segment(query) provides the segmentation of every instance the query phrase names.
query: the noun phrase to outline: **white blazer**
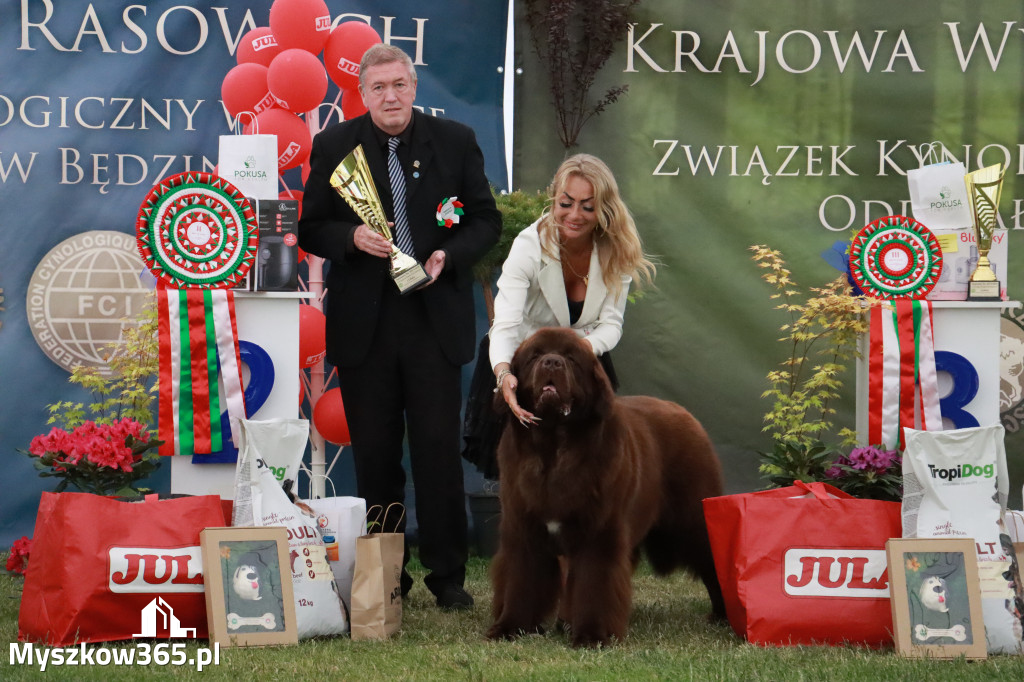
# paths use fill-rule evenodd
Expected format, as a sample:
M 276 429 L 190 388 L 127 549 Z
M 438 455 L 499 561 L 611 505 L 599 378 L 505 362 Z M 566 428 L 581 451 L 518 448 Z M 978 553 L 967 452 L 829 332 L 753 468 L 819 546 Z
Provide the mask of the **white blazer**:
M 543 252 L 537 227 L 539 220 L 517 236 L 503 265 L 494 306 L 495 316 L 490 332 L 490 360 L 492 368 L 502 362 L 509 362 L 521 342 L 541 327 L 570 327 L 568 302 L 560 260 L 551 258 Z M 588 285 L 581 316 L 571 328 L 581 337 L 587 340 L 597 355 L 611 350 L 621 338 L 624 313 L 631 278 L 623 275 L 621 290 L 617 296 L 607 289 L 603 280 L 597 249 L 592 250 L 588 274 Z

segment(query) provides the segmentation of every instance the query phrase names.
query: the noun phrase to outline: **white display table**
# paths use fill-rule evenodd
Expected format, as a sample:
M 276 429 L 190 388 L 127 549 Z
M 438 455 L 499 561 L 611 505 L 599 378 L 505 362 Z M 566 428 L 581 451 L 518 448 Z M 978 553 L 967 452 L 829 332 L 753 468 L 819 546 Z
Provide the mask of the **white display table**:
M 268 354 L 273 364 L 273 384 L 265 402 L 256 413 L 249 415 L 251 419 L 297 418 L 299 413 L 300 374 L 299 369 L 299 303 L 314 296 L 307 292 L 249 292 L 235 291 L 237 325 L 239 341 L 256 344 Z M 182 455 L 171 457 L 171 492 L 186 494 L 216 494 L 225 499 L 234 499 L 235 463 L 194 463 L 192 456 Z M 243 365 L 243 384 L 248 386 L 251 372 Z
M 984 302 L 947 301 L 932 301 L 934 346 L 936 352 L 945 351 L 961 356 L 966 362 L 977 374 L 978 389 L 976 395 L 960 408 L 982 425 L 990 425 L 1000 422 L 999 390 L 1000 386 L 1000 319 L 1002 309 L 1020 307 L 1019 301 Z M 868 421 L 868 380 L 867 353 L 868 339 L 866 334 L 861 337 L 859 344 L 860 356 L 857 361 L 856 426 L 859 442 L 867 445 Z M 950 372 L 940 371 L 938 377 L 940 397 L 946 398 L 955 389 Z M 948 429 L 956 427 L 944 408 L 943 413 L 944 427 Z

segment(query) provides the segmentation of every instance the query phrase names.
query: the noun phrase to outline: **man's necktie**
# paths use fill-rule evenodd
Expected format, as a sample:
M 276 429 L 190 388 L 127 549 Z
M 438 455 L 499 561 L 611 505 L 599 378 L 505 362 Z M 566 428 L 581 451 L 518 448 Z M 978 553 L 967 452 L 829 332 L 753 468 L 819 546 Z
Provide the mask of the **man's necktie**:
M 415 253 L 406 211 L 406 191 L 404 174 L 396 152 L 400 139 L 396 137 L 391 137 L 388 142 L 389 149 L 388 166 L 394 206 L 394 224 L 393 235 L 396 246 L 404 253 L 415 258 Z

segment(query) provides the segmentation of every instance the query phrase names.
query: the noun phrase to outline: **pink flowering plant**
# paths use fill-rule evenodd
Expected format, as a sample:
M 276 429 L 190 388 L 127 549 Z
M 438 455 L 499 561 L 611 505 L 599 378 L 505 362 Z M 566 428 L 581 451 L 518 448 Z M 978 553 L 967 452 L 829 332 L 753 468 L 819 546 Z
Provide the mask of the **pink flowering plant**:
M 119 418 L 106 423 L 86 421 L 70 431 L 55 427 L 47 434 L 36 436 L 31 442 L 27 454 L 32 457 L 41 477 L 57 477 L 62 479 L 55 492 L 63 492 L 70 484 L 81 491 L 104 495 L 137 496 L 148 490 L 136 487 L 136 482 L 150 475 L 161 464 L 156 449 L 160 442 L 152 437 L 144 424 L 131 418 Z
M 847 493 L 861 498 L 894 501 L 902 501 L 902 460 L 897 450 L 884 450 L 881 446 L 856 447 L 846 455 L 841 455 L 824 473 L 824 480 Z

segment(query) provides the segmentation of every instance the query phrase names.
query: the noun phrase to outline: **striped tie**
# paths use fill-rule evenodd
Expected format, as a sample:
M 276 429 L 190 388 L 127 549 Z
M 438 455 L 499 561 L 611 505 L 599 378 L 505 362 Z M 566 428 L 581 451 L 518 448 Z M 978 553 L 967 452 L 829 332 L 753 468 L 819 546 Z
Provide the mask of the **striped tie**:
M 401 139 L 397 137 L 391 137 L 388 142 L 389 149 L 388 166 L 394 206 L 394 243 L 404 253 L 415 258 L 414 247 L 406 212 L 406 192 L 404 175 L 396 151 Z

